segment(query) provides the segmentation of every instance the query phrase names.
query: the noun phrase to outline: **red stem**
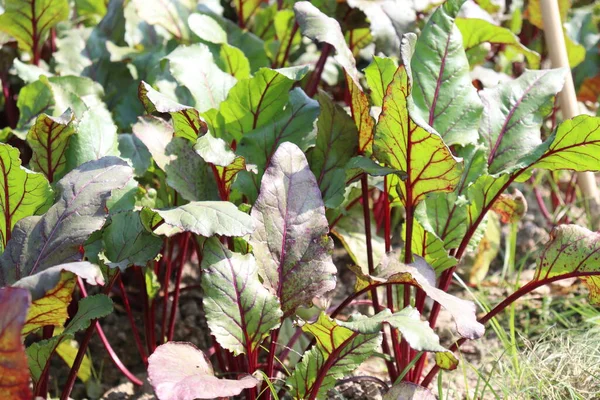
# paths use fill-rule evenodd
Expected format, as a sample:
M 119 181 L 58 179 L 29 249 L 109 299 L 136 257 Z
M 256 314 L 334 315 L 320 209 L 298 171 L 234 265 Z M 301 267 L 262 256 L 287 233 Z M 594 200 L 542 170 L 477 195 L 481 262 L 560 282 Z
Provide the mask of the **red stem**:
M 186 260 L 185 257 L 188 251 L 188 247 L 190 239 L 191 234 L 186 232 L 183 241 L 183 248 L 179 251 L 181 251 L 179 260 L 176 280 L 175 287 L 175 291 L 171 308 L 170 323 L 169 322 L 168 341 L 173 340 L 175 325 L 177 308 L 178 306 L 180 291 L 181 282 L 184 264 Z
M 163 300 L 162 314 L 161 323 L 161 341 L 166 340 L 167 315 L 169 294 L 168 296 L 169 289 L 170 279 L 172 272 L 172 252 L 174 245 L 172 241 L 165 237 L 165 243 L 164 247 L 167 252 L 165 263 L 165 274 L 163 280 L 164 293 Z
M 141 358 L 143 362 L 146 366 L 148 365 L 147 356 L 142 343 L 137 326 L 136 326 L 132 311 L 126 290 L 121 277 L 119 275 L 119 286 L 121 293 L 122 300 L 127 313 L 128 319 L 132 328 L 135 343 Z
M 333 48 L 329 43 L 324 43 L 322 48 L 320 57 L 315 65 L 315 69 L 311 75 L 310 79 L 306 87 L 305 91 L 308 96 L 312 97 L 316 94 L 321 78 L 324 68 L 327 59 Z
M 271 338 L 268 357 L 267 362 L 266 375 L 269 379 L 273 378 L 274 372 L 274 366 L 275 354 L 277 346 L 277 342 L 280 330 L 281 329 L 277 328 L 272 331 L 270 336 Z M 271 400 L 272 396 L 271 390 L 267 389 L 265 382 L 262 389 L 264 389 L 263 395 L 266 400 Z
M 45 366 L 39 379 L 35 392 L 36 396 L 39 396 L 45 399 L 47 398 L 48 389 L 49 373 L 50 357 L 51 359 L 52 353 L 48 358 Z M 54 326 L 50 325 L 43 327 L 42 338 L 47 339 L 52 338 L 54 330 Z

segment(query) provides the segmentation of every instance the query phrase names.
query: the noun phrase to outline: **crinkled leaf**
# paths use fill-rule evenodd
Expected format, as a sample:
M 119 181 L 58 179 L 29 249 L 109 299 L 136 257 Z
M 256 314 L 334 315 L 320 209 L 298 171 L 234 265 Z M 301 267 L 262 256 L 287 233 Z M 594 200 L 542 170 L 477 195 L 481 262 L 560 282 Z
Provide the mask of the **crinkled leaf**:
M 132 134 L 120 134 L 118 137 L 118 148 L 122 158 L 127 159 L 133 168 L 136 176 L 142 176 L 147 171 L 151 164 L 152 156 L 143 142 L 136 136 Z
M 43 114 L 38 117 L 36 121 L 27 134 L 27 141 L 32 149 L 33 153 L 30 164 L 33 170 L 42 172 L 51 183 L 59 179 L 63 176 L 67 169 L 65 152 L 70 138 L 75 132 L 72 124 L 73 120 L 73 114 L 69 109 L 61 116 L 56 118 Z
M 321 110 L 317 124 L 317 136 L 316 145 L 309 153 L 308 160 L 320 188 L 325 206 L 329 208 L 335 208 L 343 202 L 345 185 L 345 167 L 352 156 L 356 154 L 358 144 L 357 139 L 357 130 L 350 116 L 338 105 L 334 104 L 331 98 L 326 93 L 322 92 L 317 95 Z
M 48 182 L 42 174 L 33 173 L 21 166 L 20 154 L 18 150 L 6 144 L 0 144 L 0 184 L 3 188 L 4 196 L 0 196 L 0 205 L 3 216 L 0 220 L 0 251 L 3 251 L 11 237 L 11 233 L 14 226 L 22 218 L 33 215 L 45 210 L 53 201 L 52 190 Z
M 390 253 L 383 261 L 379 268 L 378 278 L 384 279 L 388 282 L 401 283 L 399 282 L 409 283 L 421 288 L 427 295 L 447 310 L 452 316 L 455 322 L 458 333 L 463 337 L 470 339 L 475 339 L 481 337 L 484 332 L 484 326 L 477 321 L 475 303 L 461 299 L 436 288 L 435 273 L 431 267 L 421 258 L 417 258 L 415 262 L 409 265 L 401 263 L 398 259 L 398 254 Z
M 102 238 L 104 250 L 103 255 L 104 260 L 107 266 L 113 268 L 117 267 L 123 271 L 128 267 L 133 265 L 138 266 L 145 266 L 147 262 L 155 258 L 162 248 L 163 240 L 159 237 L 154 235 L 146 230 L 141 221 L 139 212 L 131 211 L 127 211 L 114 214 L 111 216 L 109 225 L 104 228 Z
M 415 205 L 425 198 L 427 194 L 437 192 L 449 192 L 453 191 L 461 176 L 461 167 L 441 138 L 437 133 L 419 125 L 409 116 L 409 109 L 410 105 L 408 101 L 410 92 L 409 81 L 406 69 L 402 65 L 397 71 L 392 82 L 389 86 L 383 104 L 383 110 L 376 128 L 374 151 L 377 159 L 387 166 L 408 173 L 405 180 L 398 180 L 397 184 L 398 196 L 404 205 Z
M 170 114 L 173 122 L 174 136 L 186 138 L 193 142 L 200 136 L 208 131 L 206 124 L 199 115 L 199 113 L 196 109 L 180 104 L 152 88 L 148 83 L 141 81 L 138 88 L 138 96 L 144 107 L 148 113 L 158 112 Z
M 295 399 L 306 399 L 315 388 L 316 379 L 322 376 L 322 381 L 315 398 L 323 398 L 329 389 L 333 388 L 337 380 L 349 375 L 353 371 L 364 361 L 376 352 L 381 342 L 381 334 L 379 333 L 365 335 L 354 332 L 339 325 L 322 312 L 317 321 L 311 324 L 305 324 L 302 328 L 305 332 L 309 332 L 317 339 L 317 344 L 304 354 L 302 359 L 286 382 L 292 389 L 292 394 Z
M 412 95 L 418 114 L 443 137 L 447 145 L 459 144 L 464 145 L 477 142 L 477 133 L 482 107 L 475 88 L 473 87 L 469 73 L 470 68 L 464 51 L 462 35 L 454 24 L 454 20 L 465 0 L 447 0 L 433 13 L 416 42 L 414 53 L 410 62 L 414 84 Z
M 554 105 L 554 96 L 562 89 L 566 69 L 548 69 L 539 71 L 527 71 L 517 79 L 500 85 L 494 88 L 481 90 L 479 94 L 484 105 L 484 111 L 480 131 L 481 139 L 489 149 L 488 160 L 490 174 L 505 171 L 512 171 L 517 168 L 523 167 L 523 157 L 541 144 L 540 129 L 545 117 L 549 115 Z
M 226 167 L 232 163 L 235 159 L 235 153 L 233 153 L 227 144 L 223 139 L 213 137 L 210 133 L 207 133 L 199 138 L 198 138 L 194 146 L 194 150 L 208 163 L 210 163 L 216 166 Z
M 268 291 L 261 283 L 258 276 L 258 268 L 253 256 L 249 254 L 244 255 L 227 250 L 215 237 L 205 243 L 203 251 L 202 266 L 202 287 L 205 294 L 203 303 L 209 328 L 222 347 L 231 351 L 236 355 L 241 354 L 252 354 L 271 330 L 278 327 L 283 314 L 276 296 Z
M 16 38 L 21 49 L 32 54 L 40 54 L 42 47 L 46 40 L 49 32 L 55 25 L 69 17 L 69 5 L 67 0 L 7 0 L 4 4 L 4 13 L 0 15 L 0 30 Z
M 215 376 L 210 362 L 204 353 L 190 343 L 184 342 L 168 342 L 156 348 L 155 352 L 149 357 L 148 374 L 150 382 L 159 400 L 182 400 L 209 399 L 239 395 L 245 389 L 254 388 L 260 382 L 255 378 L 248 375 L 238 380 L 228 379 L 220 379 Z
M 328 224 L 320 191 L 316 180 L 309 167 L 303 152 L 294 144 L 288 142 L 281 144 L 273 156 L 270 167 L 266 171 L 263 177 L 259 196 L 253 207 L 251 214 L 256 223 L 256 229 L 249 239 L 259 266 L 259 274 L 268 288 L 279 296 L 284 315 L 289 316 L 301 305 L 310 304 L 312 299 L 334 289 L 336 269 L 331 258 L 334 243 L 328 235 Z
M 508 29 L 494 24 L 486 20 L 475 18 L 456 18 L 455 23 L 462 35 L 463 39 L 463 44 L 465 51 L 487 42 L 494 44 L 500 44 L 512 46 L 518 52 L 524 55 L 531 69 L 538 69 L 540 62 L 540 55 L 521 44 L 518 37 Z
M 243 236 L 252 232 L 254 228 L 253 219 L 247 214 L 238 210 L 236 206 L 232 203 L 223 201 L 198 201 L 196 202 L 191 202 L 182 206 L 166 210 L 152 210 L 165 221 L 154 230 L 154 234 L 165 235 L 169 237 L 175 234 L 188 231 L 202 236 L 209 237 L 214 235 L 235 236 Z
M 32 398 L 30 387 L 30 379 L 24 347 L 21 337 L 21 332 L 26 316 L 30 300 L 29 292 L 20 288 L 2 287 L 0 291 L 0 307 L 3 311 L 0 315 L 0 351 L 2 355 L 0 359 L 0 397 L 7 399 L 28 400 Z
M 382 106 L 384 98 L 386 94 L 388 86 L 392 81 L 397 69 L 397 64 L 393 59 L 374 56 L 373 60 L 364 71 L 367 82 L 371 91 L 370 96 L 372 101 L 375 106 Z
M 206 45 L 197 43 L 189 46 L 181 46 L 177 48 L 167 56 L 165 57 L 169 62 L 169 68 L 171 73 L 178 83 L 188 88 L 192 95 L 195 101 L 194 107 L 201 113 L 213 108 L 219 108 L 219 106 L 226 98 L 231 88 L 235 85 L 236 81 L 234 77 L 223 71 L 216 64 L 212 54 Z
M 12 238 L 0 259 L 0 282 L 4 285 L 13 283 L 20 278 L 35 274 L 53 266 L 72 261 L 81 260 L 82 256 L 79 249 L 93 232 L 101 228 L 107 215 L 106 202 L 113 190 L 123 187 L 131 178 L 133 171 L 123 160 L 115 157 L 105 157 L 99 160 L 86 163 L 72 171 L 57 183 L 58 200 L 43 217 L 26 217 L 15 225 Z
M 600 305 L 600 233 L 591 231 L 583 227 L 575 225 L 559 225 L 552 230 L 549 241 L 544 247 L 537 261 L 537 267 L 533 282 L 551 279 L 563 276 L 565 277 L 578 276 L 584 281 L 590 292 L 589 297 L 591 304 Z

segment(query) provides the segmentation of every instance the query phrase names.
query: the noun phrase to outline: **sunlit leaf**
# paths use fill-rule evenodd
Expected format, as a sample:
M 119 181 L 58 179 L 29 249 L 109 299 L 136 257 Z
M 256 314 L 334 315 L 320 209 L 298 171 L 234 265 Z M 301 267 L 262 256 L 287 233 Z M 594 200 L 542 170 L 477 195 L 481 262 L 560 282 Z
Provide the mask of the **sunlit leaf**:
M 121 157 L 129 161 L 134 170 L 136 176 L 141 176 L 147 171 L 151 164 L 151 155 L 144 143 L 136 136 L 132 134 L 120 134 L 118 137 L 118 146 Z
M 219 397 L 227 397 L 239 395 L 245 389 L 253 388 L 260 382 L 252 376 L 245 376 L 238 380 L 230 379 L 220 379 L 214 376 L 213 368 L 205 354 L 190 343 L 184 342 L 169 342 L 157 347 L 149 359 L 148 372 L 149 380 L 159 400 L 180 400 L 211 399 Z
M 388 86 L 392 81 L 397 69 L 397 63 L 390 58 L 383 58 L 374 56 L 373 60 L 364 71 L 367 82 L 371 91 L 370 96 L 372 101 L 375 106 L 382 106 L 384 98 L 386 94 Z
M 287 142 L 281 144 L 273 156 L 270 167 L 266 171 L 261 183 L 260 193 L 251 214 L 256 223 L 256 229 L 249 241 L 252 246 L 259 268 L 259 274 L 268 288 L 279 296 L 284 315 L 289 316 L 301 305 L 310 304 L 313 297 L 322 295 L 334 289 L 336 269 L 331 258 L 333 247 L 333 241 L 328 235 L 328 225 L 319 187 L 303 153 L 296 145 Z
M 152 0 L 133 0 L 134 5 L 141 18 L 150 25 L 158 25 L 165 29 L 172 35 L 178 39 L 183 40 L 188 40 L 190 35 L 186 22 L 188 17 L 194 9 L 196 4 L 192 1 L 188 0 L 174 0 L 170 1 Z
M 250 78 L 250 65 L 248 60 L 242 51 L 236 47 L 224 43 L 221 46 L 219 53 L 219 57 L 215 60 L 217 64 L 221 69 L 239 80 Z
M 433 268 L 438 276 L 444 271 L 456 265 L 457 261 L 455 258 L 449 255 L 447 250 L 444 246 L 444 242 L 435 234 L 426 230 L 416 221 L 414 221 L 412 231 L 411 251 L 416 255 L 423 257 Z M 406 223 L 402 232 L 402 239 L 406 241 Z
M 204 245 L 202 263 L 202 286 L 205 294 L 203 302 L 209 328 L 222 347 L 231 351 L 236 355 L 241 354 L 253 354 L 269 331 L 279 326 L 282 315 L 277 297 L 266 289 L 259 280 L 257 266 L 253 256 L 249 254 L 243 255 L 229 251 L 215 238 L 207 241 Z
M 235 159 L 235 153 L 233 153 L 227 144 L 223 139 L 213 137 L 210 133 L 207 133 L 199 138 L 198 138 L 194 146 L 194 150 L 208 163 L 210 163 L 216 166 L 226 167 L 232 163 Z

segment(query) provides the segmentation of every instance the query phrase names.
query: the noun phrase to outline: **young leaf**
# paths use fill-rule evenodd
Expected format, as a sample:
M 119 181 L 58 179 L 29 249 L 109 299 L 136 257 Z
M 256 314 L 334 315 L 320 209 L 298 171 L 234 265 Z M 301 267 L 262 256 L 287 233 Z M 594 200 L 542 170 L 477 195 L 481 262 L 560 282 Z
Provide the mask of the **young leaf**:
M 195 100 L 195 108 L 202 113 L 212 108 L 218 109 L 221 102 L 225 100 L 229 91 L 236 84 L 236 79 L 227 73 L 218 68 L 214 61 L 213 56 L 209 49 L 206 45 L 200 43 L 189 46 L 181 46 L 177 48 L 167 56 L 165 57 L 169 62 L 170 71 L 174 78 L 182 85 L 188 88 Z M 203 68 L 197 68 L 200 64 Z
M 199 115 L 198 110 L 180 104 L 152 88 L 148 83 L 141 81 L 138 88 L 138 96 L 144 107 L 148 113 L 152 113 L 157 112 L 170 114 L 173 122 L 174 137 L 183 137 L 193 142 L 200 136 L 208 131 L 208 127 Z
M 338 105 L 334 104 L 326 93 L 322 92 L 317 95 L 321 110 L 317 125 L 317 138 L 316 145 L 309 153 L 308 160 L 312 170 L 316 177 L 322 194 L 324 203 L 327 208 L 336 208 L 343 202 L 345 186 L 345 167 L 348 162 L 357 151 L 357 130 L 350 116 Z
M 511 46 L 518 52 L 524 55 L 530 68 L 538 70 L 540 62 L 540 55 L 521 44 L 518 37 L 508 29 L 494 24 L 486 20 L 475 18 L 456 18 L 455 23 L 457 27 L 460 31 L 463 37 L 463 46 L 466 51 L 483 43 L 502 44 Z
M 545 246 L 537 261 L 537 267 L 533 281 L 546 281 L 553 278 L 578 276 L 584 281 L 590 292 L 590 303 L 600 306 L 600 233 L 591 231 L 583 227 L 575 225 L 561 225 L 554 228 L 551 233 L 549 242 Z
M 0 307 L 3 311 L 0 315 L 0 352 L 2 356 L 0 360 L 0 397 L 5 399 L 28 400 L 32 398 L 27 360 L 21 336 L 21 330 L 23 326 L 29 305 L 30 297 L 27 291 L 19 288 L 3 287 L 0 290 Z
M 198 202 L 191 202 L 182 206 L 166 210 L 154 210 L 152 211 L 165 221 L 154 230 L 155 234 L 170 236 L 187 231 L 207 237 L 215 235 L 234 236 L 243 236 L 252 232 L 254 228 L 253 219 L 247 214 L 238 210 L 236 206 L 232 203 L 223 201 L 200 201 Z
M 72 123 L 74 117 L 72 111 L 68 110 L 61 116 L 56 118 L 43 114 L 38 117 L 36 121 L 27 134 L 27 141 L 33 152 L 31 163 L 32 169 L 42 172 L 50 182 L 60 179 L 66 171 L 66 159 L 65 154 L 69 139 L 75 132 L 73 128 Z
M 52 190 L 46 178 L 41 174 L 33 173 L 22 167 L 19 151 L 7 144 L 0 144 L 0 184 L 3 188 L 4 196 L 0 196 L 0 205 L 3 216 L 0 220 L 0 252 L 3 251 L 11 237 L 11 233 L 14 226 L 22 218 L 33 215 L 45 210 L 52 203 Z
M 528 154 L 541 144 L 540 131 L 543 120 L 552 110 L 554 103 L 554 97 L 562 88 L 566 69 L 548 69 L 539 71 L 527 71 L 517 79 L 490 89 L 485 89 L 479 92 L 484 105 L 484 112 L 480 129 L 481 140 L 485 143 L 489 152 L 488 157 L 489 173 L 494 174 L 505 171 L 510 172 L 527 165 L 523 165 L 523 156 Z
M 408 98 L 410 93 L 409 80 L 404 66 L 399 66 L 393 80 L 389 86 L 383 104 L 383 110 L 376 128 L 374 151 L 377 159 L 386 165 L 395 169 L 406 172 L 407 176 L 405 180 L 398 182 L 398 186 L 400 201 L 405 205 L 415 206 L 419 202 L 424 199 L 427 194 L 437 192 L 451 192 L 459 181 L 461 174 L 460 165 L 438 134 L 416 123 L 410 115 Z
M 331 258 L 333 242 L 328 235 L 328 225 L 319 187 L 303 153 L 296 145 L 288 142 L 281 144 L 273 156 L 270 166 L 263 177 L 259 196 L 253 207 L 251 214 L 256 223 L 256 229 L 249 239 L 259 266 L 259 273 L 265 285 L 279 297 L 284 316 L 289 316 L 301 305 L 310 304 L 313 297 L 320 296 L 334 289 L 336 269 Z
M 123 187 L 131 178 L 133 171 L 123 160 L 115 157 L 105 157 L 99 160 L 86 163 L 72 171 L 57 183 L 58 200 L 43 217 L 26 217 L 15 225 L 13 236 L 0 260 L 0 284 L 11 284 L 23 277 L 35 274 L 52 266 L 71 261 L 81 260 L 82 256 L 79 249 L 93 232 L 101 228 L 107 215 L 106 202 L 113 190 Z
M 219 52 L 219 56 L 215 61 L 220 68 L 238 80 L 247 79 L 250 77 L 250 65 L 248 60 L 242 51 L 236 47 L 225 44 L 222 44 Z
M 238 380 L 222 379 L 215 377 L 210 362 L 204 353 L 190 343 L 184 342 L 168 342 L 156 348 L 155 352 L 149 357 L 148 374 L 149 380 L 159 400 L 182 400 L 209 399 L 234 396 L 238 395 L 245 389 L 254 388 L 259 382 L 255 377 L 248 375 Z
M 441 305 L 450 313 L 455 321 L 458 333 L 463 337 L 470 339 L 475 339 L 481 337 L 484 332 L 484 326 L 478 322 L 475 314 L 476 310 L 474 303 L 456 297 L 436 288 L 435 273 L 431 267 L 421 258 L 417 258 L 413 264 L 407 265 L 400 262 L 397 254 L 390 253 L 382 262 L 379 268 L 378 278 L 382 278 L 389 282 L 394 282 L 398 283 L 403 282 L 412 284 L 422 289 L 428 296 Z
M 469 65 L 463 47 L 463 40 L 460 32 L 454 24 L 454 20 L 465 0 L 447 0 L 433 14 L 425 26 L 415 45 L 414 54 L 410 62 L 414 83 L 413 97 L 418 114 L 442 136 L 447 145 L 459 144 L 464 145 L 477 142 L 477 131 L 482 110 L 481 102 L 469 76 Z
M 163 240 L 159 237 L 154 235 L 146 230 L 141 221 L 139 212 L 131 211 L 127 211 L 114 214 L 111 216 L 109 225 L 104 228 L 102 238 L 104 246 L 104 251 L 101 256 L 104 260 L 107 266 L 113 268 L 117 267 L 123 271 L 128 267 L 132 265 L 143 266 L 149 261 L 155 258 L 162 248 Z
M 211 238 L 204 244 L 202 263 L 202 287 L 205 295 L 203 303 L 209 328 L 221 346 L 236 354 L 253 354 L 257 349 L 270 330 L 279 327 L 282 315 L 277 298 L 264 287 L 258 277 L 258 269 L 253 256 L 249 254 L 243 255 L 229 251 L 215 238 Z
M 292 389 L 292 394 L 295 399 L 307 399 L 315 389 L 319 391 L 312 398 L 323 398 L 329 389 L 333 387 L 338 379 L 348 375 L 377 350 L 381 342 L 381 333 L 367 334 L 359 334 L 339 325 L 336 321 L 329 318 L 325 313 L 321 313 L 317 321 L 311 324 L 305 324 L 302 328 L 305 332 L 309 332 L 317 339 L 317 344 L 303 355 L 302 361 L 297 365 L 291 376 L 287 379 L 287 383 Z
M 7 0 L 4 4 L 4 13 L 0 15 L 0 30 L 16 38 L 21 49 L 33 55 L 34 64 L 38 63 L 42 47 L 46 40 L 51 28 L 61 21 L 66 20 L 69 16 L 69 5 L 67 0 Z

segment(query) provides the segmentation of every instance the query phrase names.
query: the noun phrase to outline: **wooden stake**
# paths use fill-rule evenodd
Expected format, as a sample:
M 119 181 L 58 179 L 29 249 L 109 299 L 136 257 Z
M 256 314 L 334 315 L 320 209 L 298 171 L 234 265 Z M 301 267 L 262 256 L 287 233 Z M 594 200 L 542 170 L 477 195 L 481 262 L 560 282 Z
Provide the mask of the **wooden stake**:
M 545 37 L 549 55 L 554 68 L 566 67 L 570 69 L 564 36 L 564 31 L 559 11 L 558 0 L 540 0 Z M 589 203 L 593 226 L 597 229 L 600 218 L 600 193 L 593 172 L 577 172 L 577 182 L 584 196 Z M 559 101 L 564 120 L 580 115 L 575 90 L 571 72 L 569 72 L 566 77 L 563 89 L 559 94 Z

